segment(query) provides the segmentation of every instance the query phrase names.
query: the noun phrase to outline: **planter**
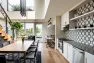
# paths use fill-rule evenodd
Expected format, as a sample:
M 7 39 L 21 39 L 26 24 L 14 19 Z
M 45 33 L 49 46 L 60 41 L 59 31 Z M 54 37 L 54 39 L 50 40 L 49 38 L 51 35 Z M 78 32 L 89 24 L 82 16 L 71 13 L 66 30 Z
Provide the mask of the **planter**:
M 22 43 L 24 43 L 24 37 L 22 37 Z

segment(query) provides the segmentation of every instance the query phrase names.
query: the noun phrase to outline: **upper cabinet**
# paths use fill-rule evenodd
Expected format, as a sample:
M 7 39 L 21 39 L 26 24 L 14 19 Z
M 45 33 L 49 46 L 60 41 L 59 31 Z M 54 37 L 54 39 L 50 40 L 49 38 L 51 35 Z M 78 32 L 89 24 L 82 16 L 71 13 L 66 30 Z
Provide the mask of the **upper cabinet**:
M 94 29 L 94 23 L 93 25 L 94 21 L 94 17 L 93 19 L 94 15 L 94 0 L 87 0 L 83 2 L 75 8 L 70 11 L 69 14 L 70 20 L 69 18 L 70 22 L 69 20 L 70 24 L 70 30 L 84 29 Z
M 64 27 L 68 24 L 69 24 L 69 12 L 64 13 L 61 17 L 61 29 L 62 31 Z

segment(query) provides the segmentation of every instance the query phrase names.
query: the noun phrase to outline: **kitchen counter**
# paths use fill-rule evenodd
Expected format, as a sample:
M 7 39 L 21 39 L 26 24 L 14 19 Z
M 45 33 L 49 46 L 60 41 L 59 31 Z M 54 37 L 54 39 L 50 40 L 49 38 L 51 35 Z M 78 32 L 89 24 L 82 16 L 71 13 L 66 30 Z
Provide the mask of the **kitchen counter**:
M 66 42 L 72 45 L 72 46 L 84 51 L 85 51 L 94 55 L 94 47 L 89 45 L 83 44 L 84 43 L 75 42 L 75 41 L 64 38 L 58 38 L 59 40 L 63 40 L 61 42 L 65 41 Z

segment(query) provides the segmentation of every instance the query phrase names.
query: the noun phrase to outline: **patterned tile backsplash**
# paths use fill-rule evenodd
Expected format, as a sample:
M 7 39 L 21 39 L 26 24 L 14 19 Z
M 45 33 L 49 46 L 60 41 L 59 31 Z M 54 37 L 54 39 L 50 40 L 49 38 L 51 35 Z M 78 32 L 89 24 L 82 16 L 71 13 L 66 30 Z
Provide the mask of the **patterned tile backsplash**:
M 94 0 L 89 0 L 89 1 L 81 6 L 75 10 L 74 17 L 76 17 L 83 14 L 91 11 L 94 10 Z
M 94 30 L 74 30 L 66 32 L 66 38 L 70 39 L 71 40 L 75 40 L 73 41 L 78 42 L 86 45 L 93 46 L 94 46 Z
M 71 30 L 66 32 L 65 34 L 65 38 L 72 40 L 75 42 L 77 42 L 73 44 L 76 44 L 76 48 L 77 47 L 88 52 L 92 54 L 94 54 L 94 29 L 89 29 L 91 30 Z
M 84 49 L 86 51 L 94 54 L 94 28 L 93 30 L 94 26 L 94 13 L 91 14 L 87 15 L 86 15 L 80 18 L 74 20 L 70 20 L 69 24 L 69 28 L 71 29 L 75 29 L 74 30 L 70 30 L 66 32 L 65 33 L 65 37 L 63 37 L 74 41 L 75 42 L 77 47 L 80 48 Z M 71 11 L 70 13 L 73 13 L 71 14 L 70 15 L 71 19 L 72 18 L 82 15 L 89 12 L 93 10 L 94 12 L 94 0 L 89 0 L 84 4 L 81 5 L 83 6 L 80 6 L 77 8 L 73 10 L 73 12 Z M 81 28 L 90 28 L 90 27 L 93 29 L 80 29 Z M 78 29 L 76 28 L 80 28 Z

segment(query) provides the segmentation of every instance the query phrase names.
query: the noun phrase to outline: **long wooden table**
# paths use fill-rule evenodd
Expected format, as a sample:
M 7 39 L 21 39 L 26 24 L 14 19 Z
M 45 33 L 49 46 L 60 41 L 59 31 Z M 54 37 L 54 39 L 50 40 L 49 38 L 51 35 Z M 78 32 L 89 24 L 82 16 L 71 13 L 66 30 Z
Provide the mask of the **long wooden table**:
M 28 49 L 33 42 L 34 41 L 29 40 L 25 40 L 24 43 L 22 41 L 18 41 L 8 45 L 1 48 L 0 49 L 0 53 L 24 53 L 24 63 L 25 63 L 26 55 L 26 53 Z

